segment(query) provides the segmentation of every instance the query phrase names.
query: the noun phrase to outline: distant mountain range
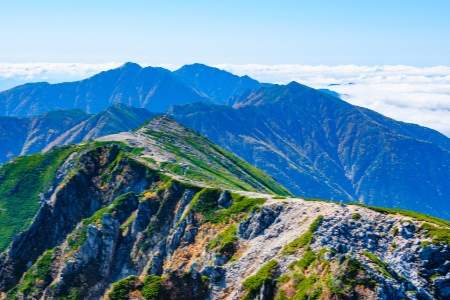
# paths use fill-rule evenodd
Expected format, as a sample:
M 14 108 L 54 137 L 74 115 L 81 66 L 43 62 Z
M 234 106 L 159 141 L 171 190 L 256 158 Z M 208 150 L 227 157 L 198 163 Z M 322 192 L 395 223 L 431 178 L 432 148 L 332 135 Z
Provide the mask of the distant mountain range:
M 184 66 L 174 72 L 183 82 L 192 87 L 202 96 L 210 100 L 211 103 L 220 104 L 231 105 L 246 93 L 269 84 L 263 84 L 247 76 L 240 77 L 225 71 L 200 64 L 193 64 Z
M 135 107 L 145 108 L 153 112 L 164 112 L 172 106 L 199 102 L 226 104 L 243 92 L 260 86 L 259 82 L 246 76 L 240 77 L 218 69 L 209 67 L 199 64 L 187 65 L 174 72 L 162 68 L 148 67 L 144 68 L 134 63 L 126 63 L 121 67 L 100 73 L 84 80 L 74 82 L 51 84 L 43 82 L 25 84 L 6 91 L 0 92 L 0 111 L 7 116 L 32 116 L 55 110 L 68 109 L 80 109 L 88 113 L 99 113 L 114 104 L 119 103 Z
M 141 125 L 155 115 L 146 110 L 139 108 L 133 108 L 118 104 L 116 104 L 104 111 L 95 115 L 91 115 L 79 110 L 63 110 L 50 112 L 37 116 L 25 118 L 9 117 L 0 117 L 0 163 L 8 160 L 15 156 L 28 154 L 48 150 L 54 146 L 72 144 L 94 139 L 105 135 L 134 129 Z
M 218 69 L 199 64 L 187 65 L 173 72 L 161 68 L 143 67 L 132 63 L 128 63 L 119 68 L 103 72 L 82 81 L 57 84 L 37 83 L 27 84 L 0 93 L 0 109 L 7 116 L 34 116 L 26 119 L 3 118 L 0 123 L 0 138 L 4 140 L 0 153 L 0 158 L 3 162 L 11 156 L 47 149 L 53 145 L 73 143 L 103 135 L 110 124 L 107 134 L 136 128 L 149 117 L 150 113 L 141 111 L 138 117 L 122 113 L 120 119 L 126 126 L 115 126 L 108 114 L 102 117 L 102 112 L 115 102 L 159 113 L 168 111 L 180 123 L 203 134 L 214 142 L 238 155 L 266 172 L 297 195 L 308 197 L 363 202 L 367 204 L 412 209 L 450 219 L 450 139 L 433 130 L 416 125 L 395 121 L 370 110 L 352 105 L 342 100 L 332 91 L 316 90 L 294 82 L 287 85 L 264 84 L 245 76 L 240 77 Z M 52 113 L 56 109 L 78 109 L 88 113 L 101 113 L 95 117 L 79 111 Z

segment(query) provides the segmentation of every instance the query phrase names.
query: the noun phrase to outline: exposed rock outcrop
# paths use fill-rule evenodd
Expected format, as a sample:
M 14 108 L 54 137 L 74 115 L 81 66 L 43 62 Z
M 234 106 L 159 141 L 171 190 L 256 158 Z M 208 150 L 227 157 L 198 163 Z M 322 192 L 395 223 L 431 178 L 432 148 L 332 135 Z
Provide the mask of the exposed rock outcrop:
M 149 158 L 165 149 L 158 143 L 167 139 L 172 147 L 182 147 L 184 158 L 191 149 L 188 144 L 169 135 L 154 141 L 139 133 L 127 135 L 127 144 L 117 141 L 86 145 L 73 153 L 62 163 L 52 184 L 41 196 L 41 207 L 29 228 L 17 236 L 0 258 L 0 297 L 11 299 L 293 299 L 447 299 L 449 294 L 450 249 L 449 244 L 450 228 L 448 222 L 414 213 L 400 212 L 320 201 L 311 201 L 266 193 L 273 190 L 284 191 L 253 169 L 236 163 L 238 159 L 215 148 L 194 150 L 205 155 L 215 155 L 205 163 L 179 158 L 177 148 L 162 158 L 173 157 L 172 165 L 166 160 L 156 161 Z M 192 179 L 167 171 L 181 163 L 191 164 L 199 170 Z M 145 148 L 130 147 L 130 143 L 144 146 L 147 140 L 153 141 Z M 179 127 L 173 127 L 171 134 L 186 133 Z M 224 165 L 237 172 L 220 173 Z M 249 186 L 247 191 L 234 189 Z M 187 131 L 187 137 L 192 137 L 194 133 Z M 153 131 L 152 136 L 163 134 Z

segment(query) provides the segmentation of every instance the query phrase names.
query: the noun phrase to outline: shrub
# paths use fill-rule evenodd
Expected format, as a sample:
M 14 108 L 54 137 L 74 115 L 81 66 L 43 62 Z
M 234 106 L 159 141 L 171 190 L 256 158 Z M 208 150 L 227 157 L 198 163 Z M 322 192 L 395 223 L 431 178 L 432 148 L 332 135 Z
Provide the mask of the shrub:
M 377 266 L 377 270 L 385 276 L 391 278 L 393 278 L 394 277 L 388 269 L 388 265 L 379 258 L 379 257 L 372 253 L 368 251 L 364 251 L 363 254 L 365 256 L 372 262 Z
M 234 253 L 235 249 L 235 245 L 238 240 L 237 233 L 237 224 L 233 224 L 229 226 L 224 230 L 220 233 L 212 240 L 208 244 L 208 249 L 217 251 L 219 253 L 228 256 L 226 257 L 231 257 Z
M 51 267 L 53 260 L 54 251 L 55 250 L 51 249 L 44 252 L 38 259 L 35 263 L 24 275 L 21 281 L 18 286 L 17 290 L 25 296 L 31 293 L 35 289 L 38 284 L 42 285 L 43 282 L 46 286 L 51 280 Z
M 143 296 L 145 300 L 153 300 L 158 299 L 159 295 L 160 296 L 162 284 L 162 279 L 160 276 L 154 275 L 149 275 L 145 277 L 144 281 L 144 285 L 142 288 L 142 296 Z
M 353 220 L 357 220 L 361 219 L 361 215 L 358 213 L 354 213 L 353 212 L 352 217 Z
M 134 288 L 138 279 L 137 278 L 136 276 L 130 276 L 116 282 L 112 284 L 112 289 L 108 295 L 110 300 L 119 300 L 128 299 L 128 295 Z
M 439 226 L 448 227 L 450 227 L 450 221 L 448 221 L 435 217 L 430 216 L 420 213 L 403 209 L 391 208 L 387 208 L 371 206 L 361 205 L 359 204 L 360 206 L 365 207 L 383 214 L 398 214 L 416 219 L 422 221 L 431 223 L 435 224 Z
M 296 262 L 296 266 L 300 267 L 301 269 L 305 269 L 309 267 L 316 259 L 317 257 L 316 255 L 312 250 L 308 249 L 300 260 Z
M 24 229 L 30 224 L 40 205 L 40 194 L 48 190 L 55 177 L 57 170 L 72 152 L 79 149 L 75 146 L 56 148 L 56 149 L 44 154 L 36 154 L 28 156 L 19 157 L 8 163 L 0 167 L 0 252 L 4 250 L 11 241 L 13 236 Z
M 203 215 L 205 222 L 218 223 L 227 223 L 230 219 L 235 218 L 240 219 L 264 203 L 266 199 L 258 198 L 252 198 L 233 193 L 231 194 L 232 200 L 231 206 L 227 208 L 219 208 L 217 204 L 217 199 L 219 198 L 221 191 L 217 189 L 208 188 L 204 188 L 195 195 L 191 202 L 191 206 L 194 211 Z
M 278 262 L 273 259 L 262 266 L 255 275 L 247 277 L 243 283 L 243 287 L 247 292 L 246 299 L 252 298 L 256 294 L 258 293 L 263 284 L 274 278 L 276 270 L 278 266 Z
M 297 284 L 296 289 L 296 293 L 294 297 L 294 299 L 316 299 L 312 297 L 310 297 L 308 292 L 311 292 L 311 294 L 316 294 L 315 290 L 312 290 L 312 289 L 314 285 L 317 281 L 318 279 L 316 275 L 310 275 L 312 276 L 305 277 Z
M 431 224 L 427 223 L 423 223 L 421 227 L 422 230 L 425 230 L 427 236 L 431 238 L 432 239 L 432 243 L 437 244 L 446 244 L 450 246 L 450 228 L 448 227 L 443 227 L 435 226 Z
M 295 239 L 285 246 L 283 250 L 283 254 L 287 254 L 288 255 L 296 253 L 298 250 L 310 244 L 313 238 L 314 233 L 318 228 L 322 222 L 323 218 L 322 216 L 318 216 L 311 224 L 306 232 L 305 232 L 299 237 Z

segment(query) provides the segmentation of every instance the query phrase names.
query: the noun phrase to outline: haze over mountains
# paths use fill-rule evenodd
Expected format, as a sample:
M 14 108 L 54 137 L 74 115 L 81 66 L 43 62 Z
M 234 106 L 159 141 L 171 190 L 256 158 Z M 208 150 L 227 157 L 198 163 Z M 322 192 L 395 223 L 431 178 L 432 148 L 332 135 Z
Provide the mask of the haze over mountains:
M 262 84 L 246 76 L 240 77 L 218 69 L 199 64 L 185 66 L 174 72 L 159 68 L 144 68 L 132 63 L 128 63 L 119 68 L 104 72 L 78 82 L 55 84 L 36 83 L 23 85 L 0 93 L 0 109 L 8 116 L 30 116 L 58 109 L 80 109 L 90 113 L 101 112 L 114 103 L 121 103 L 159 113 L 170 111 L 173 117 L 184 125 L 202 133 L 216 143 L 236 154 L 265 171 L 297 195 L 348 201 L 362 201 L 369 204 L 413 209 L 450 219 L 450 202 L 450 140 L 436 131 L 419 126 L 395 121 L 369 110 L 351 105 L 336 97 L 332 93 L 315 90 L 294 82 L 287 85 Z M 70 138 L 62 126 L 59 141 L 75 142 L 83 139 Z M 18 146 L 11 152 L 22 153 L 22 146 Z M 68 128 L 79 119 L 67 120 Z

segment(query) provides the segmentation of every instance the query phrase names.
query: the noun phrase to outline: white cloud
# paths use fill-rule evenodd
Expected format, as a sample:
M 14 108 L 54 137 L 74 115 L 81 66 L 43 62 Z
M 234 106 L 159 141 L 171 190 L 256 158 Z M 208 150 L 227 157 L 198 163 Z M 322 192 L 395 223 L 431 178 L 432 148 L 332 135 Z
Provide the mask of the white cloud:
M 321 65 L 317 66 L 299 65 L 217 65 L 219 67 L 240 75 L 246 74 L 259 80 L 267 82 L 284 83 L 295 81 L 317 88 L 328 88 L 341 94 L 344 99 L 351 103 L 372 109 L 398 120 L 420 124 L 437 130 L 450 137 L 450 66 L 421 67 L 405 66 L 401 65 L 395 66 L 388 65 L 384 66 L 359 66 L 353 65 L 331 66 Z
M 78 80 L 102 71 L 116 67 L 121 64 L 116 63 L 96 64 L 72 63 L 0 63 L 0 90 L 4 90 L 23 83 L 41 81 L 56 82 Z
M 259 65 L 255 64 L 239 65 L 225 64 L 215 66 L 240 75 L 248 75 L 261 81 L 279 83 L 285 83 L 295 81 L 317 88 L 328 88 L 334 90 L 342 95 L 344 99 L 354 104 L 372 109 L 398 120 L 420 124 L 440 131 L 450 137 L 450 67 L 446 66 L 424 67 L 402 66 L 404 65 L 368 66 L 349 65 L 333 66 L 319 65 L 315 66 L 301 65 Z M 27 82 L 38 81 L 56 82 L 78 80 L 92 75 L 101 71 L 117 67 L 121 63 L 90 64 L 76 63 L 33 63 L 29 64 L 7 63 L 0 63 L 0 90 Z M 174 70 L 177 65 L 161 65 Z

